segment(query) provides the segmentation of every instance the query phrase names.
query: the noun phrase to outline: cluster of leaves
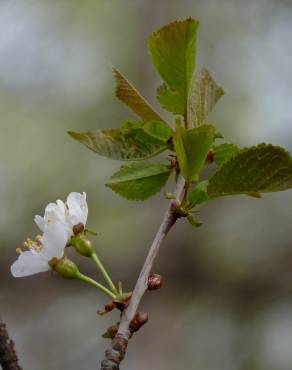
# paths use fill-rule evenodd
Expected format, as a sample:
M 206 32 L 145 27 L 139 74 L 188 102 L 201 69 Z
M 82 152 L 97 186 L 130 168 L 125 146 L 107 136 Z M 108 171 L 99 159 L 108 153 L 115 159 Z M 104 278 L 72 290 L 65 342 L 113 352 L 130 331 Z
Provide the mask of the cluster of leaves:
M 191 214 L 197 205 L 214 198 L 228 195 L 243 194 L 259 197 L 261 193 L 285 190 L 292 186 L 292 159 L 289 153 L 277 146 L 262 144 L 248 148 L 241 149 L 234 145 L 225 143 L 220 145 L 214 144 L 217 139 L 223 138 L 207 120 L 208 115 L 225 91 L 216 83 L 207 70 L 195 71 L 196 51 L 196 39 L 198 24 L 196 20 L 190 18 L 183 21 L 177 21 L 169 24 L 150 35 L 148 41 L 148 49 L 153 63 L 164 83 L 157 90 L 157 98 L 162 107 L 175 115 L 175 127 L 164 120 L 128 80 L 117 69 L 113 70 L 117 85 L 116 96 L 137 114 L 138 120 L 126 120 L 122 122 L 120 128 L 104 130 L 100 129 L 93 132 L 68 132 L 72 137 L 100 155 L 119 160 L 135 162 L 123 166 L 105 184 L 120 195 L 130 200 L 145 200 L 159 191 L 166 183 L 171 173 L 182 174 L 190 190 L 183 204 L 188 220 L 195 226 L 200 225 Z M 211 154 L 215 164 L 215 171 L 208 180 L 201 181 L 199 176 L 203 167 L 211 161 L 206 160 Z M 164 163 L 141 162 L 168 150 L 168 158 L 172 161 Z

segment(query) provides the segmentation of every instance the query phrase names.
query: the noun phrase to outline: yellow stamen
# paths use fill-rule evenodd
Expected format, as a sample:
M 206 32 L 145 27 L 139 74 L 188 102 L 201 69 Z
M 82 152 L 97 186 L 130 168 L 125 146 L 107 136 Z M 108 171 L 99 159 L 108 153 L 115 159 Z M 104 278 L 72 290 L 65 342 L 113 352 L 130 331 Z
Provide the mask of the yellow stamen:
M 43 248 L 43 246 L 41 242 L 42 238 L 42 236 L 41 235 L 37 235 L 35 239 L 36 240 L 33 240 L 29 238 L 24 242 L 24 247 L 26 247 L 28 249 L 36 251 L 36 252 L 40 252 Z

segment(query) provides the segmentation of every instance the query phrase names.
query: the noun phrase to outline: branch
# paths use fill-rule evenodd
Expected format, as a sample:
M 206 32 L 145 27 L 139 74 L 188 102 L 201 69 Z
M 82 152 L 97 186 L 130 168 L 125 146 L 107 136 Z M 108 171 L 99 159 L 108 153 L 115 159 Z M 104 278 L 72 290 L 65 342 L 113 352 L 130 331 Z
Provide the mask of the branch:
M 119 366 L 125 355 L 129 339 L 131 335 L 129 326 L 137 311 L 140 302 L 148 286 L 148 279 L 155 259 L 158 253 L 162 243 L 171 228 L 175 223 L 178 218 L 172 203 L 170 203 L 148 253 L 132 294 L 128 307 L 123 311 L 118 331 L 109 348 L 106 350 L 105 355 L 106 359 L 101 362 L 101 370 L 119 370 Z M 183 193 L 185 185 L 184 179 L 180 176 L 175 191 L 177 198 L 181 197 Z
M 0 323 L 0 363 L 2 367 L 3 370 L 22 370 L 18 363 L 18 358 L 15 350 L 14 343 L 9 337 L 5 323 L 1 322 Z

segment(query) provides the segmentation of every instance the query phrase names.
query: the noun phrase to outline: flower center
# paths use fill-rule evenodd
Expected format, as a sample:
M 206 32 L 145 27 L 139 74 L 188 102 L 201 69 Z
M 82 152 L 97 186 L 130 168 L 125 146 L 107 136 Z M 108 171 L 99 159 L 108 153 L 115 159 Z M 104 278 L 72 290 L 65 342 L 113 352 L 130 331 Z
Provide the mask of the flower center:
M 35 240 L 33 240 L 29 238 L 23 243 L 23 246 L 27 249 L 38 253 L 42 251 L 44 247 L 43 246 L 42 241 L 42 237 L 41 235 L 37 235 L 35 238 Z M 17 248 L 16 251 L 19 254 L 23 252 L 22 248 Z

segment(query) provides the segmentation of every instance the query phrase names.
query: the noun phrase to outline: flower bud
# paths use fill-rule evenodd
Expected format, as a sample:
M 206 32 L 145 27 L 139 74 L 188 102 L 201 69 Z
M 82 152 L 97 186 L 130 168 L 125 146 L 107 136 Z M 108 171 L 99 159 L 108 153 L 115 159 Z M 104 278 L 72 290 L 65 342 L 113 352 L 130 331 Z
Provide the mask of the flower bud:
M 161 275 L 157 274 L 151 274 L 148 278 L 148 290 L 153 291 L 151 290 L 156 290 L 161 288 L 163 284 L 163 280 Z
M 92 244 L 90 240 L 86 239 L 84 236 L 78 235 L 76 235 L 71 238 L 70 243 L 75 249 L 77 252 L 83 256 L 87 257 L 91 257 L 94 252 L 94 249 Z
M 64 278 L 69 279 L 75 279 L 79 277 L 80 273 L 78 268 L 76 264 L 72 261 L 66 257 L 63 258 L 59 260 L 55 258 L 49 261 L 49 264 L 52 268 L 54 270 Z
M 131 332 L 133 333 L 139 330 L 148 320 L 148 314 L 144 312 L 137 312 L 136 314 L 130 323 L 129 327 Z
M 77 224 L 73 226 L 73 231 L 74 235 L 77 235 L 83 232 L 85 228 L 84 224 L 80 222 L 80 223 Z

